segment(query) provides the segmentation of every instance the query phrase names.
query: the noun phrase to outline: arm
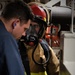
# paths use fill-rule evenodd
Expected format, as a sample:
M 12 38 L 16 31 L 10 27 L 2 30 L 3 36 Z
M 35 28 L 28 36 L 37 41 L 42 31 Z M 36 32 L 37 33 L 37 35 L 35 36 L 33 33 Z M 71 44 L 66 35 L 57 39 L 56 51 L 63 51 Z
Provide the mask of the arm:
M 24 70 L 23 66 L 19 52 L 18 48 L 17 43 L 12 37 L 6 37 L 6 39 L 4 39 L 4 45 L 3 43 L 4 47 L 4 51 L 5 55 L 6 64 L 8 68 L 7 68 L 10 75 L 24 75 Z
M 59 75 L 59 67 L 60 67 L 58 58 L 56 57 L 55 53 L 51 47 L 49 45 L 51 57 L 47 65 L 47 71 L 49 75 Z

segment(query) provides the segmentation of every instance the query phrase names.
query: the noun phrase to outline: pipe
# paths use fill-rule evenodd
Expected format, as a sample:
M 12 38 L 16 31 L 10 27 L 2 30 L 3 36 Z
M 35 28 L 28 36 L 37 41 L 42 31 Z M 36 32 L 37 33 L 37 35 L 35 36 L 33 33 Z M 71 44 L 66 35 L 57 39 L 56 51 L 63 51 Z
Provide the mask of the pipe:
M 59 6 L 55 6 L 51 8 L 49 10 L 49 8 L 47 9 L 51 12 L 48 12 L 51 14 L 50 19 L 50 23 L 65 24 L 71 24 L 71 16 L 72 12 L 71 7 Z M 74 18 L 75 20 L 75 15 Z M 74 22 L 75 24 L 75 21 Z

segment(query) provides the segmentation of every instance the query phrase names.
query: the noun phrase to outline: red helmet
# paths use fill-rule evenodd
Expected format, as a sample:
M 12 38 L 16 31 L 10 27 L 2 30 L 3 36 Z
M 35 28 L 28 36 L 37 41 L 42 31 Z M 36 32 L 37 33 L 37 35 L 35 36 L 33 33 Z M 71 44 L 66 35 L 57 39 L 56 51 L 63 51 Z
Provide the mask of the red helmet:
M 37 15 L 43 18 L 41 19 L 44 20 L 46 23 L 46 14 L 44 10 L 39 6 L 35 4 L 30 6 L 32 10 L 32 12 L 35 14 L 33 15 Z
M 41 16 L 43 21 L 45 21 L 47 24 L 48 26 L 49 24 L 50 17 L 48 9 L 42 4 L 37 2 L 30 2 L 29 5 L 32 10 L 33 14 L 36 15 Z

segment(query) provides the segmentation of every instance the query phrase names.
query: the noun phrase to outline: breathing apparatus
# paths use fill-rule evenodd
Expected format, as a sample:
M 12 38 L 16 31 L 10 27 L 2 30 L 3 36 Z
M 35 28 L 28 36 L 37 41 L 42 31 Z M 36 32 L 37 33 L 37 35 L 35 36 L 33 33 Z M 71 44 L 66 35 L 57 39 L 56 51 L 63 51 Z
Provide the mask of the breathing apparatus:
M 34 3 L 35 4 L 30 4 L 32 3 L 29 4 L 32 11 L 34 15 L 34 18 L 31 24 L 30 25 L 29 29 L 27 29 L 26 34 L 26 36 L 22 36 L 21 39 L 24 39 L 24 41 L 27 45 L 31 46 L 35 46 L 35 47 L 32 53 L 32 58 L 35 63 L 39 65 L 43 65 L 47 63 L 49 59 L 50 55 L 49 54 L 49 50 L 48 48 L 46 53 L 47 53 L 46 57 L 47 55 L 47 61 L 43 63 L 38 63 L 40 62 L 35 61 L 34 57 L 34 53 L 38 45 L 39 42 L 43 48 L 42 43 L 43 42 L 38 41 L 44 37 L 46 29 L 48 24 L 47 25 L 47 21 L 46 17 L 47 19 L 47 14 L 45 10 L 44 11 L 43 7 L 41 7 L 38 5 Z M 38 31 L 37 32 L 37 30 L 38 30 Z
M 38 16 L 34 16 L 34 18 L 32 24 L 31 23 L 29 28 L 28 30 L 27 28 L 26 35 L 21 37 L 21 39 L 24 39 L 24 42 L 28 45 L 32 46 L 36 45 L 39 41 L 40 38 L 42 38 L 44 33 L 43 33 L 46 29 L 47 25 L 46 22 L 45 22 Z
M 43 38 L 43 37 L 45 33 L 45 31 L 47 27 L 46 18 L 46 14 L 44 10 L 39 6 L 35 4 L 31 5 L 30 4 L 30 8 L 31 8 L 34 15 L 34 18 L 32 22 L 36 23 L 38 24 L 31 24 L 29 28 L 28 30 L 27 28 L 26 35 L 27 36 L 22 36 L 21 40 L 22 39 L 24 39 L 24 42 L 29 45 L 32 46 L 36 45 L 39 41 L 39 39 Z M 36 27 L 38 30 L 38 26 L 39 28 L 38 32 L 36 32 Z

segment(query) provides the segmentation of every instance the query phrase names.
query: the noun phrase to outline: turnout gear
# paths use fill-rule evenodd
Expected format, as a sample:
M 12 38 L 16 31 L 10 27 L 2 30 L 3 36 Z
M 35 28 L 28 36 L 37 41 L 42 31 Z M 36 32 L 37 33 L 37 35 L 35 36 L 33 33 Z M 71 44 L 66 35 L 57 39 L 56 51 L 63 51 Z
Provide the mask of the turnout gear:
M 35 16 L 33 21 L 30 26 L 29 30 L 27 30 L 26 35 L 27 36 L 23 36 L 20 40 L 20 42 L 22 42 L 26 50 L 27 56 L 29 61 L 30 75 L 53 75 L 57 72 L 59 72 L 59 63 L 58 59 L 52 49 L 46 42 L 46 41 L 43 40 L 44 34 L 45 36 L 45 31 L 47 27 L 46 19 L 43 18 L 46 18 L 46 14 L 44 10 L 39 6 L 35 4 L 33 4 L 29 6 L 31 7 L 33 13 L 34 13 Z M 27 44 L 30 42 L 36 43 L 33 45 Z M 29 38 L 29 41 L 26 42 L 26 40 L 28 40 Z M 36 38 L 37 42 L 34 41 Z M 34 12 L 37 10 L 39 12 Z M 24 63 L 25 58 L 23 61 Z M 23 49 L 19 50 L 22 51 L 22 50 Z M 39 40 L 42 39 L 41 41 Z M 22 40 L 23 38 L 23 42 Z M 23 56 L 22 58 L 24 58 Z M 36 27 L 37 26 L 39 27 Z M 36 29 L 37 28 L 39 29 Z M 22 54 L 21 55 L 22 57 Z
M 42 58 L 42 61 L 43 63 L 46 62 L 46 53 L 45 55 L 46 51 L 47 48 L 46 47 L 47 44 L 48 46 L 47 47 L 49 47 L 49 51 L 50 55 L 49 61 L 44 65 L 39 65 L 34 62 L 32 58 L 32 53 L 35 47 L 34 45 L 33 47 L 26 44 L 27 43 L 22 42 L 24 45 L 26 49 L 27 57 L 28 55 L 29 64 L 30 68 L 29 66 L 30 72 L 30 74 L 33 75 L 56 75 L 56 73 L 60 72 L 59 71 L 59 61 L 54 52 L 52 48 L 45 42 L 47 41 L 41 40 L 43 41 L 42 46 L 39 42 L 38 44 L 35 51 L 34 56 L 35 61 L 39 62 L 40 63 L 41 63 L 41 59 L 39 58 Z M 25 63 L 24 60 L 22 61 Z M 57 75 L 60 75 L 58 73 Z M 21 49 L 20 51 L 22 51 Z M 22 58 L 24 58 L 23 56 Z M 22 54 L 21 55 L 22 57 Z M 26 64 L 24 64 L 24 65 L 25 65 Z M 26 68 L 25 67 L 25 69 L 26 69 Z

